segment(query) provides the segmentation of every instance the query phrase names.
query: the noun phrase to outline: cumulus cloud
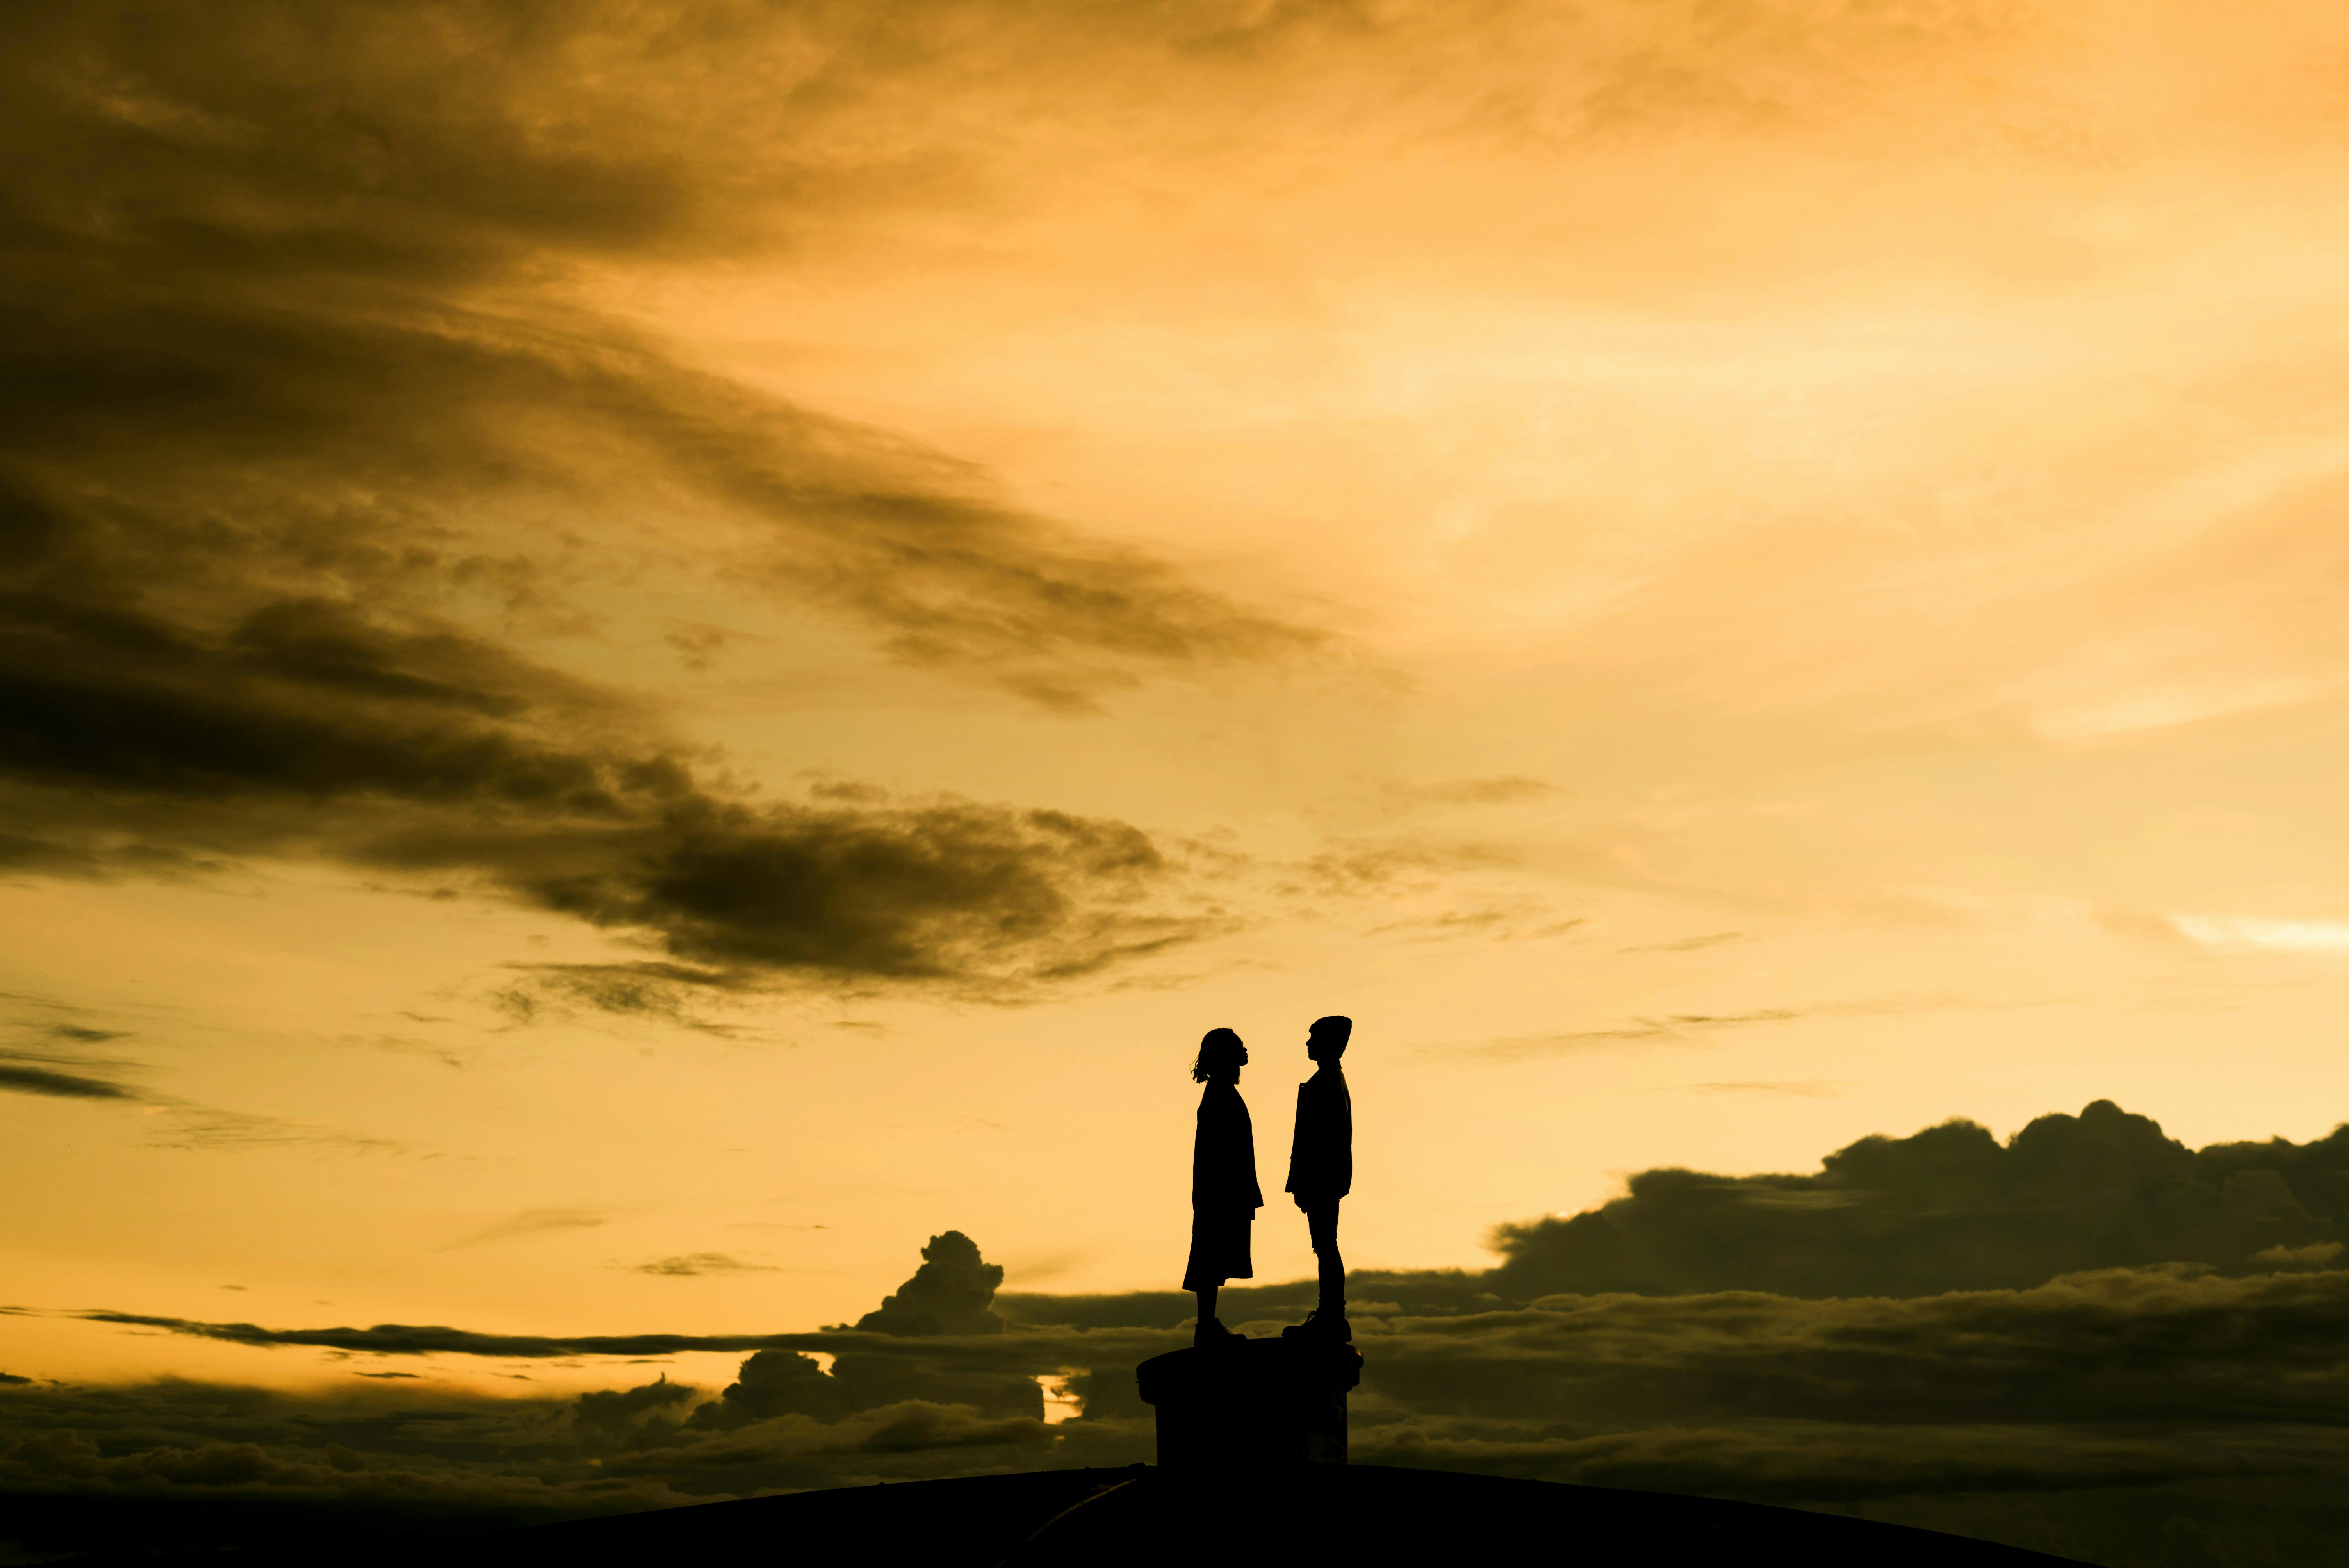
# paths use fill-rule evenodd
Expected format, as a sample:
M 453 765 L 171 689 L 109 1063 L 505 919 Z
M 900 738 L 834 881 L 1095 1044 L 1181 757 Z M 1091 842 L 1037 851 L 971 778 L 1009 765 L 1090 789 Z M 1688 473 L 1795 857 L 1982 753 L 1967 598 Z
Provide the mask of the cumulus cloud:
M 898 1336 L 1002 1333 L 1004 1323 L 989 1307 L 1005 1274 L 1002 1265 L 986 1264 L 975 1242 L 959 1231 L 948 1231 L 931 1238 L 922 1251 L 923 1263 L 914 1274 L 875 1310 L 857 1320 L 856 1328 Z
M 2069 1271 L 2186 1260 L 2240 1266 L 2263 1249 L 2324 1242 L 2349 1214 L 2349 1200 L 2327 1172 L 2342 1156 L 2343 1133 L 2309 1144 L 2217 1145 L 2197 1153 L 2164 1135 L 2157 1123 L 2100 1100 L 2075 1115 L 2042 1116 L 2002 1144 L 1976 1123 L 1957 1120 L 1903 1138 L 1870 1137 L 1826 1157 L 1816 1175 L 1723 1176 L 1673 1169 L 1636 1174 L 1623 1197 L 1587 1213 L 1504 1227 L 1495 1239 L 1506 1257 L 1493 1287 L 1519 1299 L 1555 1290 L 1660 1293 L 1754 1288 L 1803 1296 L 1919 1294 L 2034 1284 Z

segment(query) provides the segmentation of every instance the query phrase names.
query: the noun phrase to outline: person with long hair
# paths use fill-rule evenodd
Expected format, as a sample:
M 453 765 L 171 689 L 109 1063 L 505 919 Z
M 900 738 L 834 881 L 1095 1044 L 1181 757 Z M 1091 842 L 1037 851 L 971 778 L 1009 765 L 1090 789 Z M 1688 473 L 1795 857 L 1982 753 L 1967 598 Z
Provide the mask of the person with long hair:
M 1193 1067 L 1193 1078 L 1206 1086 L 1198 1107 L 1192 1186 L 1193 1237 L 1183 1288 L 1197 1294 L 1196 1344 L 1205 1345 L 1242 1337 L 1225 1328 L 1216 1315 L 1218 1290 L 1227 1280 L 1252 1278 L 1251 1229 L 1262 1199 L 1257 1180 L 1251 1121 L 1237 1084 L 1248 1057 L 1243 1040 L 1230 1028 L 1216 1028 L 1205 1035 Z

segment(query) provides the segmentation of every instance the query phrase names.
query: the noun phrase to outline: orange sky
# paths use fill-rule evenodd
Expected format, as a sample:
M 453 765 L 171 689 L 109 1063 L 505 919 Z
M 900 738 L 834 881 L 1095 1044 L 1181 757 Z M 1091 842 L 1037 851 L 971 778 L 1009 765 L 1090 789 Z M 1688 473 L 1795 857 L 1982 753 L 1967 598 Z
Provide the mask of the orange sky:
M 643 965 L 716 963 L 652 915 L 581 914 L 497 848 L 392 851 L 381 784 L 190 792 L 5 756 L 12 820 L 116 860 L 23 859 L 0 884 L 0 980 L 17 1060 L 125 1088 L 121 1096 L 0 1093 L 8 1305 L 288 1323 L 391 1321 L 580 1334 L 812 1327 L 867 1310 L 935 1231 L 965 1230 L 1026 1290 L 1170 1287 L 1181 1271 L 1192 1045 L 1211 1026 L 1245 1035 L 1261 1161 L 1277 1165 L 1309 1019 L 1349 1012 L 1361 1150 L 1348 1257 L 1363 1265 L 1476 1264 L 1493 1223 L 1588 1206 L 1639 1168 L 1802 1169 L 1848 1140 L 1968 1115 L 1996 1129 L 2108 1097 L 2189 1141 L 2322 1134 L 2348 1110 L 2331 1071 L 2349 960 L 2349 845 L 2333 799 L 2349 748 L 2343 269 L 2349 262 L 2349 18 L 2318 5 L 1403 5 L 719 9 L 513 30 L 279 18 L 186 56 L 57 25 L 31 198 L 105 266 L 59 271 L 59 341 L 103 356 L 194 321 L 283 311 L 322 346 L 277 407 L 93 393 L 106 434 L 13 453 L 11 477 L 78 517 L 171 515 L 195 542 L 139 578 L 141 610 L 247 649 L 255 604 L 330 603 L 529 693 L 570 746 L 680 758 L 718 798 L 854 814 L 947 799 L 1132 825 L 1165 857 L 1147 889 L 1050 946 L 926 975 L 768 960 L 699 979 Z M 25 1315 L 0 1319 L 0 1360 L 19 1375 L 319 1377 L 316 1362 Z M 197 522 L 277 509 L 375 563 L 290 550 L 217 576 Z M 1274 1206 L 1257 1230 L 1260 1279 L 1309 1273 L 1302 1221 Z M 472 356 L 428 384 L 421 342 Z

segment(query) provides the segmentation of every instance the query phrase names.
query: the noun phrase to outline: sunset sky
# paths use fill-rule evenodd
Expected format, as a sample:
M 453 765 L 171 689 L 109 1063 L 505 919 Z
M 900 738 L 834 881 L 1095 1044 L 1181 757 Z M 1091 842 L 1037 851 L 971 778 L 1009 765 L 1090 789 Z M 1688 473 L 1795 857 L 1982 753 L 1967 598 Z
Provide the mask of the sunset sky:
M 320 1355 L 129 1332 L 64 1313 L 592 1334 L 806 1331 L 869 1311 L 938 1232 L 968 1232 L 1019 1292 L 1170 1290 L 1185 1258 L 1194 1047 L 1215 1026 L 1245 1036 L 1260 1163 L 1278 1179 L 1309 1020 L 1349 1013 L 1359 1147 L 1347 1254 L 1358 1267 L 1485 1267 L 1491 1227 L 1591 1208 L 1642 1168 L 1805 1171 L 1850 1140 L 1967 1116 L 1998 1132 L 2107 1098 L 2188 1142 L 2321 1137 L 2348 1114 L 2338 1021 L 2349 1001 L 2349 15 L 2334 5 L 2173 1 L 942 4 L 52 6 L 13 16 L 1 96 L 9 326 L 0 334 L 0 1371 L 51 1380 L 175 1376 L 305 1386 L 348 1376 Z M 1302 1219 L 1276 1202 L 1257 1226 L 1259 1282 L 1310 1274 Z M 488 1391 L 508 1369 L 455 1359 L 434 1376 Z

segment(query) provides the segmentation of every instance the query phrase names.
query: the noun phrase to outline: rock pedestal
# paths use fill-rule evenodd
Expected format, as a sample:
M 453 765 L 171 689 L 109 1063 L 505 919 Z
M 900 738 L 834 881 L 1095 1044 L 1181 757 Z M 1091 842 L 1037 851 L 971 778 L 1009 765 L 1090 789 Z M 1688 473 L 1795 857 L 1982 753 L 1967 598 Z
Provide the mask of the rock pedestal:
M 1158 1464 L 1171 1470 L 1347 1462 L 1347 1395 L 1358 1384 L 1363 1357 L 1350 1343 L 1321 1338 L 1245 1338 L 1171 1352 L 1143 1362 L 1136 1370 L 1141 1398 L 1155 1408 Z

